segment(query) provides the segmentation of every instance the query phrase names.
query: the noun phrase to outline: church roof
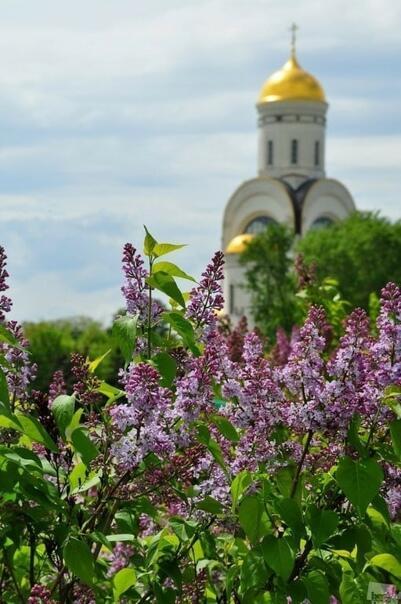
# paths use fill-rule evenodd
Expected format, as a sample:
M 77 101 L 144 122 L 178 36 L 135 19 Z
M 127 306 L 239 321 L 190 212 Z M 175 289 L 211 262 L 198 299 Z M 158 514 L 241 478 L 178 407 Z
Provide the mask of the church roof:
M 252 239 L 254 235 L 250 233 L 242 233 L 242 234 L 235 236 L 229 243 L 225 251 L 226 254 L 238 254 L 242 253 L 245 249 L 247 245 Z
M 323 88 L 315 77 L 303 69 L 298 62 L 296 57 L 295 50 L 293 50 L 289 59 L 282 68 L 271 75 L 263 85 L 258 98 L 258 104 L 282 101 L 304 101 L 325 102 L 325 94 Z

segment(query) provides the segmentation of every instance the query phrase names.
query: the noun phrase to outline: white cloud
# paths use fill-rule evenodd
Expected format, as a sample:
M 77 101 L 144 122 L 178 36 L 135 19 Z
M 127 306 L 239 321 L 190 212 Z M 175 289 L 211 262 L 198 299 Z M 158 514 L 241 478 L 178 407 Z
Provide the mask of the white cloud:
M 0 201 L 1 239 L 8 247 L 16 317 L 29 318 L 85 313 L 104 318 L 120 305 L 120 249 L 125 240 L 140 241 L 144 222 L 160 237 L 190 243 L 180 257 L 187 270 L 198 275 L 220 241 L 220 225 L 224 204 L 238 184 L 256 173 L 256 118 L 254 102 L 263 79 L 286 59 L 289 43 L 288 25 L 295 19 L 301 27 L 298 46 L 301 62 L 319 77 L 329 95 L 330 105 L 327 156 L 328 174 L 345 181 L 361 208 L 378 208 L 394 218 L 401 217 L 399 201 L 401 144 L 398 65 L 400 46 L 401 4 L 396 0 L 329 0 L 323 5 L 316 0 L 278 2 L 274 0 L 148 0 L 144 2 L 97 0 L 58 2 L 51 0 L 3 0 L 0 24 Z

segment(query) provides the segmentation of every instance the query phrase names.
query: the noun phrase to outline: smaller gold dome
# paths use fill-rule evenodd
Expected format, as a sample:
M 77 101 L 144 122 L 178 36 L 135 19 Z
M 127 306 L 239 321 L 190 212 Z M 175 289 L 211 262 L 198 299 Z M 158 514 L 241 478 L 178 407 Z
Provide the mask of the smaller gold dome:
M 281 69 L 275 72 L 264 84 L 261 90 L 258 101 L 259 104 L 270 102 L 291 100 L 325 102 L 325 94 L 323 88 L 315 77 L 302 69 L 297 60 L 294 51 L 290 58 Z
M 238 254 L 242 253 L 245 249 L 248 243 L 253 239 L 254 235 L 249 233 L 245 233 L 236 236 L 231 240 L 226 249 L 226 254 Z

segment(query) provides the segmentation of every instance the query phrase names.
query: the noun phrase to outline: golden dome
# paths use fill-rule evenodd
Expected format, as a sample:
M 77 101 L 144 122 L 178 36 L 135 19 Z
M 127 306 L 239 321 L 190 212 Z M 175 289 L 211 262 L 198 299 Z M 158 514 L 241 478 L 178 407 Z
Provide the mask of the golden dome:
M 301 68 L 293 51 L 290 58 L 281 69 L 275 72 L 264 84 L 261 90 L 258 101 L 259 104 L 263 103 L 290 100 L 325 102 L 325 95 L 322 87 L 316 78 Z
M 245 233 L 238 235 L 231 240 L 226 249 L 226 254 L 238 254 L 242 253 L 245 249 L 248 243 L 253 239 L 254 235 L 249 233 Z

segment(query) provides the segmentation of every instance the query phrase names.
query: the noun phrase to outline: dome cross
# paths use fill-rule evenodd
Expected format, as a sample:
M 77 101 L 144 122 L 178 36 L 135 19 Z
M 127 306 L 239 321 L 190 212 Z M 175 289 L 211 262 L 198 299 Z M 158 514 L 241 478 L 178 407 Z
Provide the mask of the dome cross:
M 291 28 L 290 26 L 291 38 L 291 54 L 294 58 L 295 57 L 296 51 L 296 33 L 299 28 L 296 24 L 297 23 L 292 23 Z

